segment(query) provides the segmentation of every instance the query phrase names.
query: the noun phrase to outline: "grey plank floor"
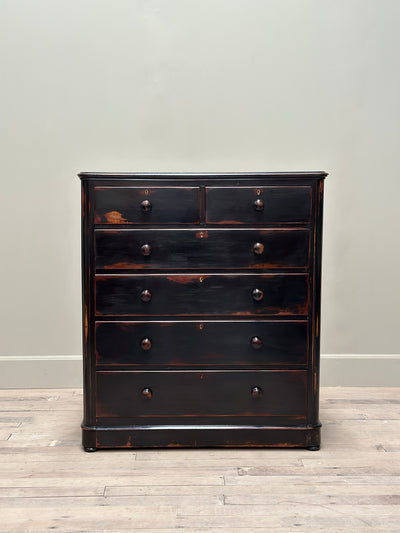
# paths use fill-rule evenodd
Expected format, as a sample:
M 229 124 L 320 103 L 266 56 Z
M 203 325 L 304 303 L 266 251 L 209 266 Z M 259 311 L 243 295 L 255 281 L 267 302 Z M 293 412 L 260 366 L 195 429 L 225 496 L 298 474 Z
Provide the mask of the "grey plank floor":
M 323 424 L 323 446 L 319 452 L 291 449 L 189 449 L 102 451 L 87 455 L 80 446 L 82 392 L 76 389 L 44 390 L 0 390 L 0 532 L 58 531 L 65 532 L 117 532 L 136 531 L 166 533 L 181 529 L 197 532 L 323 531 L 338 532 L 400 532 L 400 388 L 323 388 L 321 392 L 321 420 Z

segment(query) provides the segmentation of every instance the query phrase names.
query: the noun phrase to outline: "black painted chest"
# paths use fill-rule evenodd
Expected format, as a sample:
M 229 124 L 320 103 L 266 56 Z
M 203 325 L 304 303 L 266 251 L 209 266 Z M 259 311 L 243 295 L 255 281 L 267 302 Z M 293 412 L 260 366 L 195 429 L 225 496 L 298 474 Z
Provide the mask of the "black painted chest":
M 206 446 L 292 446 L 318 448 L 320 444 L 320 425 L 318 417 L 320 293 L 323 187 L 325 172 L 218 174 L 112 174 L 82 173 L 82 259 L 83 283 L 84 387 L 83 447 L 89 451 L 100 448 L 129 447 Z

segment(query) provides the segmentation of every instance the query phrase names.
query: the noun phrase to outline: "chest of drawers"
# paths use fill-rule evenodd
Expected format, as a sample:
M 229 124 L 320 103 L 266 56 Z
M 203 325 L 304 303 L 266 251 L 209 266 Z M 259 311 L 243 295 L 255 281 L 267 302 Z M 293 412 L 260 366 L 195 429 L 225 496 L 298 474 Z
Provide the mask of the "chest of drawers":
M 295 173 L 219 174 L 124 174 L 82 173 L 82 239 L 84 388 L 83 446 L 88 452 L 101 448 L 233 446 L 254 447 L 276 446 L 320 448 L 320 425 L 318 416 L 320 293 L 323 191 L 325 172 L 299 172 Z

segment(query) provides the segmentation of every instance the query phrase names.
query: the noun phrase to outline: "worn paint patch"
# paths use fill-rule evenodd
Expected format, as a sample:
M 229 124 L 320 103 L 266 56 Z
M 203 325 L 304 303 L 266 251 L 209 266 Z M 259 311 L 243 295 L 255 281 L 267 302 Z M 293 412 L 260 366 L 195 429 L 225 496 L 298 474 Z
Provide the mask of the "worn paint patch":
M 190 276 L 182 275 L 179 275 L 175 276 L 167 276 L 166 279 L 172 282 L 182 284 L 187 284 L 197 280 L 197 276 Z
M 112 224 L 127 223 L 128 221 L 124 218 L 123 218 L 122 214 L 116 211 L 110 211 L 112 212 L 105 213 L 104 216 L 108 223 Z
M 149 265 L 142 264 L 138 264 L 126 262 L 121 262 L 109 265 L 104 265 L 103 269 L 127 269 L 140 268 L 144 268 L 148 266 Z

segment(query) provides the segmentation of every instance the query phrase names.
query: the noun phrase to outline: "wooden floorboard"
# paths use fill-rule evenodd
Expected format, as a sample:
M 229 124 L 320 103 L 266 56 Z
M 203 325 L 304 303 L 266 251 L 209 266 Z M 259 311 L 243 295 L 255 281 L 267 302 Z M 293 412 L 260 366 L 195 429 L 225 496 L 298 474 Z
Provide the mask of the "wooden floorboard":
M 110 450 L 87 454 L 80 447 L 81 431 L 82 391 L 77 389 L 47 390 L 0 390 L 0 532 L 46 532 L 51 531 L 87 533 L 141 531 L 145 533 L 171 533 L 178 530 L 220 533 L 278 531 L 283 533 L 296 531 L 347 532 L 400 532 L 400 388 L 322 388 L 321 395 L 322 448 L 319 452 L 291 449 L 224 449 Z

